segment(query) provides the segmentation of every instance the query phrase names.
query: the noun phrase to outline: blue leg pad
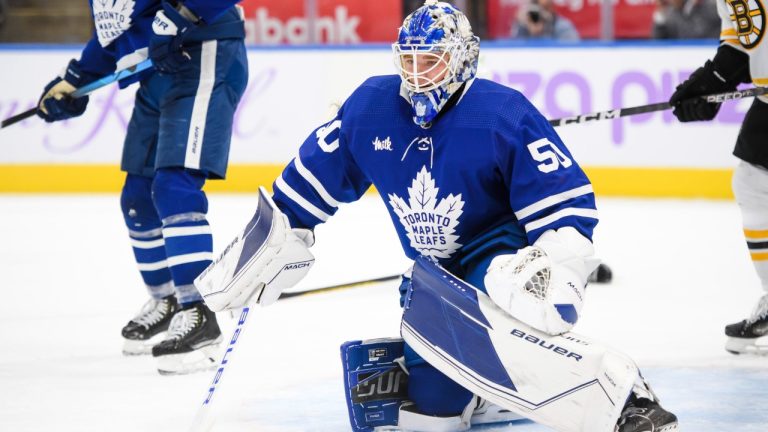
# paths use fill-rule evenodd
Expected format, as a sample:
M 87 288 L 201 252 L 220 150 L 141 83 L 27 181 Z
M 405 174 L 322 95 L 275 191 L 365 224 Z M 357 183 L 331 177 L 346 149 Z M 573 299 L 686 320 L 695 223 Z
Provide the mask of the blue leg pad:
M 345 392 L 352 429 L 356 432 L 370 432 L 375 427 L 397 425 L 400 403 L 408 398 L 408 376 L 396 359 L 403 357 L 404 341 L 399 338 L 385 338 L 363 341 L 352 341 L 344 343 L 341 347 L 341 356 L 343 367 Z

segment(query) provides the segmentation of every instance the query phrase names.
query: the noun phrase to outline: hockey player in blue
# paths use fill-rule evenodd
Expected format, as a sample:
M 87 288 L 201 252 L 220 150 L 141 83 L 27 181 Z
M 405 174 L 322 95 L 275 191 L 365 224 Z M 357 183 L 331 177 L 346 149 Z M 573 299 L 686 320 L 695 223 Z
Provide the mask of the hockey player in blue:
M 497 405 L 495 420 L 510 419 L 507 409 L 564 432 L 643 432 L 677 430 L 677 417 L 662 409 L 632 361 L 613 350 L 564 335 L 578 321 L 588 276 L 597 264 L 591 240 L 598 218 L 592 187 L 588 179 L 546 119 L 517 91 L 475 76 L 480 46 L 465 15 L 449 4 L 430 0 L 406 18 L 393 48 L 398 75 L 372 77 L 358 87 L 329 122 L 313 131 L 274 184 L 272 199 L 261 197 L 257 214 L 239 239 L 195 282 L 212 310 L 235 308 L 255 302 L 269 304 L 311 264 L 312 229 L 330 218 L 341 204 L 356 201 L 373 185 L 386 204 L 406 255 L 416 261 L 412 282 L 407 274 L 401 286 L 404 341 L 388 339 L 348 343 L 343 346 L 346 391 L 353 430 L 368 431 L 382 425 L 417 431 L 458 431 L 468 429 L 480 414 L 488 413 L 488 397 Z M 559 391 L 561 372 L 565 381 L 579 375 L 582 385 Z M 512 332 L 498 330 L 514 325 Z
M 67 96 L 76 88 L 149 57 L 155 67 L 119 82 L 121 89 L 139 81 L 135 104 L 124 142 L 121 169 L 127 173 L 121 196 L 121 206 L 138 267 L 151 298 L 142 309 L 122 330 L 126 355 L 150 353 L 158 359 L 158 371 L 163 374 L 185 373 L 213 367 L 213 355 L 221 338 L 215 314 L 206 307 L 193 284 L 194 278 L 211 262 L 212 236 L 206 217 L 208 203 L 202 188 L 206 180 L 224 178 L 226 173 L 234 112 L 247 84 L 247 61 L 244 43 L 244 22 L 234 0 L 213 1 L 203 0 L 166 1 L 154 0 L 91 0 L 95 32 L 83 50 L 79 60 L 71 60 L 63 73 L 46 86 L 39 103 L 38 115 L 50 123 L 82 115 L 88 103 L 88 97 L 74 99 Z

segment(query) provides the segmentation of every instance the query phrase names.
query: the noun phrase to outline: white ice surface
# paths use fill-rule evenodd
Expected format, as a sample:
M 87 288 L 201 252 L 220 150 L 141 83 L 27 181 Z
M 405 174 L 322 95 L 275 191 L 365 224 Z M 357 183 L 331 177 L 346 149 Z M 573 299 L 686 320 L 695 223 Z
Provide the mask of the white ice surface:
M 116 196 L 0 196 L 0 201 L 0 431 L 125 431 L 170 432 L 187 430 L 207 390 L 210 372 L 172 378 L 157 375 L 151 357 L 122 357 L 119 330 L 146 299 L 129 245 Z M 634 356 L 668 409 L 679 415 L 683 431 L 768 431 L 768 359 L 732 356 L 723 351 L 723 325 L 746 317 L 761 292 L 742 237 L 738 209 L 732 201 L 699 201 L 599 199 L 601 221 L 594 238 L 599 254 L 614 270 L 614 283 L 591 286 L 578 332 L 599 339 Z M 219 407 L 215 431 L 348 431 L 337 348 L 346 340 L 397 335 L 399 319 L 398 294 L 395 282 L 297 298 L 254 311 L 212 406 Z M 297 289 L 306 289 L 399 273 L 407 266 L 382 202 L 372 197 L 342 208 L 336 217 L 317 229 L 316 266 Z M 217 247 L 224 244 L 249 221 L 256 202 L 254 196 L 212 195 L 210 215 Z M 528 423 L 484 430 L 529 432 L 547 429 Z M 226 315 L 219 315 L 226 336 L 234 322 Z

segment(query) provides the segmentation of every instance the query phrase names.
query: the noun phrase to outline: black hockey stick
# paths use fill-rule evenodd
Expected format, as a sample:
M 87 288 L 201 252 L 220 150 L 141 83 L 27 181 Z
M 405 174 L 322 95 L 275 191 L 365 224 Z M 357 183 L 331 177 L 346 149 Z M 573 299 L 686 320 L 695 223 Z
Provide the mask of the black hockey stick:
M 325 293 L 333 291 L 342 290 L 365 286 L 375 283 L 392 281 L 400 278 L 401 274 L 392 275 L 376 278 L 329 286 L 304 291 L 292 292 L 285 292 L 281 293 L 279 299 L 281 300 L 315 294 Z
M 150 68 L 153 63 L 148 59 L 141 62 L 94 81 L 75 90 L 69 97 L 76 98 L 85 96 L 100 88 L 104 87 L 110 84 L 128 77 Z M 2 121 L 0 125 L 0 129 L 7 127 L 24 120 L 37 114 L 38 106 L 10 117 Z
M 624 108 L 602 111 L 571 117 L 549 120 L 549 123 L 554 127 L 571 124 L 577 124 L 595 121 L 614 119 L 634 115 L 666 110 L 673 107 L 667 102 L 662 102 L 646 105 Z M 729 100 L 738 100 L 743 98 L 759 96 L 768 92 L 768 88 L 760 87 L 756 87 L 737 91 L 698 96 L 711 103 L 723 102 Z

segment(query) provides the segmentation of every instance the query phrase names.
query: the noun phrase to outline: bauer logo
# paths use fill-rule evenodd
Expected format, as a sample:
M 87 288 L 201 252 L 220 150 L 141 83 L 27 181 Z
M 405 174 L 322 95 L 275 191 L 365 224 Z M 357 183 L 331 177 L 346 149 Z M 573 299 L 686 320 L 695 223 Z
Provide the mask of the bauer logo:
M 512 335 L 520 338 L 538 346 L 544 349 L 566 357 L 567 358 L 572 358 L 577 361 L 580 361 L 583 357 L 579 354 L 568 350 L 568 349 L 546 341 L 546 340 L 527 333 L 518 329 L 513 329 L 511 332 Z

